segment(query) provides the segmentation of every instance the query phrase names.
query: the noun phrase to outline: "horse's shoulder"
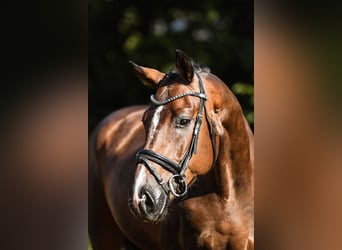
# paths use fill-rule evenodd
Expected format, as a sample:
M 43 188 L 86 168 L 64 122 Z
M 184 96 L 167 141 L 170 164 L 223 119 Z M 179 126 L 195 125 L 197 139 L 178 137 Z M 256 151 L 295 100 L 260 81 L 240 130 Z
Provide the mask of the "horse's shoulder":
M 103 147 L 106 143 L 125 136 L 132 126 L 138 122 L 140 122 L 143 113 L 146 109 L 146 106 L 132 106 L 128 107 L 122 108 L 111 113 L 100 122 L 98 126 L 95 130 L 93 136 L 93 142 L 96 149 Z

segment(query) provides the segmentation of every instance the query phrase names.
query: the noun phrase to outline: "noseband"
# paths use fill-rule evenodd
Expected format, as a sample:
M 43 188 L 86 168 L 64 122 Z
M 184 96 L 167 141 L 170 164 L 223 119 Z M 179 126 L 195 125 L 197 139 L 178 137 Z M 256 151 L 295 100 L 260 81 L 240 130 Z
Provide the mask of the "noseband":
M 176 197 L 184 196 L 187 192 L 187 186 L 184 174 L 193 155 L 197 153 L 197 149 L 198 139 L 203 118 L 202 114 L 204 109 L 206 119 L 208 126 L 210 129 L 211 140 L 213 151 L 214 160 L 213 165 L 215 164 L 216 158 L 216 126 L 214 120 L 211 120 L 211 125 L 205 103 L 207 99 L 200 74 L 196 73 L 198 79 L 200 92 L 186 92 L 167 99 L 163 101 L 157 101 L 153 95 L 151 95 L 151 99 L 152 103 L 158 106 L 164 105 L 186 96 L 192 96 L 200 98 L 200 105 L 198 111 L 190 145 L 182 160 L 178 164 L 164 156 L 147 149 L 142 149 L 137 152 L 136 157 L 137 163 L 142 163 L 147 168 L 168 195 L 170 192 Z M 149 164 L 149 161 L 154 162 L 173 174 L 166 184 L 154 167 Z

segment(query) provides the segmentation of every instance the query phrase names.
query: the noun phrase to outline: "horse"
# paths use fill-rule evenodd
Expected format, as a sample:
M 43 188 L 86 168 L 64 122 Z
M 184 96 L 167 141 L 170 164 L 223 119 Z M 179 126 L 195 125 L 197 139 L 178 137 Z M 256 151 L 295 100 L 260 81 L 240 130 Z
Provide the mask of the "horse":
M 254 137 L 237 99 L 224 82 L 210 72 L 209 68 L 196 64 L 188 55 L 176 49 L 176 70 L 164 73 L 152 68 L 140 66 L 130 61 L 133 71 L 144 85 L 155 90 L 155 94 L 151 96 L 151 106 L 130 106 L 114 112 L 104 119 L 93 132 L 89 142 L 89 235 L 94 249 L 168 249 L 235 249 L 254 249 Z

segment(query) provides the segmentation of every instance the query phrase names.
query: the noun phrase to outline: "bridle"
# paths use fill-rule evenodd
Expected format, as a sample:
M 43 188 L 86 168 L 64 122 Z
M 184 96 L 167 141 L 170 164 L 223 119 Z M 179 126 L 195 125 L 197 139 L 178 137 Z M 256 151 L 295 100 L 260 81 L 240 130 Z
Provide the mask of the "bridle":
M 171 193 L 176 197 L 183 197 L 187 192 L 187 185 L 185 179 L 185 172 L 188 166 L 189 162 L 193 155 L 197 153 L 197 149 L 198 139 L 203 118 L 202 114 L 204 109 L 207 124 L 210 129 L 211 143 L 212 145 L 214 158 L 212 167 L 214 166 L 217 158 L 216 151 L 216 125 L 213 119 L 209 120 L 208 112 L 205 103 L 207 97 L 204 89 L 202 80 L 198 72 L 195 73 L 198 79 L 200 92 L 186 92 L 169 98 L 163 101 L 157 101 L 153 95 L 151 95 L 151 99 L 152 103 L 158 106 L 164 105 L 186 96 L 192 96 L 200 98 L 200 103 L 197 115 L 190 145 L 182 160 L 178 163 L 175 162 L 162 155 L 147 149 L 142 149 L 137 152 L 136 157 L 137 163 L 142 163 L 150 172 L 168 195 Z M 153 166 L 150 165 L 149 161 L 155 162 L 165 169 L 173 174 L 166 184 L 163 179 Z

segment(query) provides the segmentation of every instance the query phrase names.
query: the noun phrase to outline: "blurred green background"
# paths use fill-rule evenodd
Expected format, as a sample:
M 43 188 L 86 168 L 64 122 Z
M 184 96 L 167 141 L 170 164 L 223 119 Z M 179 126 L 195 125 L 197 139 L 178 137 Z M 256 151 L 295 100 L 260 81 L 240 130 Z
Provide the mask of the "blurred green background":
M 154 68 L 166 72 L 175 67 L 175 50 L 180 49 L 199 63 L 209 66 L 212 72 L 224 81 L 236 95 L 252 128 L 254 124 L 253 47 L 254 30 L 253 15 L 253 1 L 247 0 L 223 1 L 225 0 L 201 1 L 188 0 L 184 1 L 169 0 L 163 1 L 140 0 L 124 1 L 106 1 L 90 0 L 88 5 L 89 49 L 89 132 L 91 132 L 101 119 L 118 108 L 130 105 L 149 103 L 149 95 L 153 93 L 141 84 L 129 67 L 128 60 L 132 60 L 140 65 Z

